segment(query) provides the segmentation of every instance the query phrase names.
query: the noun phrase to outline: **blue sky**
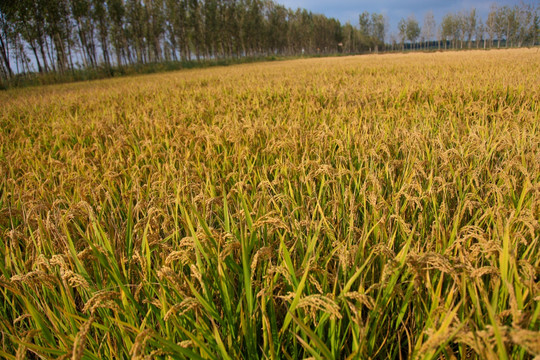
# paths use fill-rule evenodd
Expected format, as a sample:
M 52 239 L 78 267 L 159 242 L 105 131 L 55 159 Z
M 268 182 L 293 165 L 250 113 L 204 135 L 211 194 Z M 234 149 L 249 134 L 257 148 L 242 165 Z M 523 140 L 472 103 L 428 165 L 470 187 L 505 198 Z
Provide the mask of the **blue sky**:
M 338 19 L 343 23 L 350 21 L 352 25 L 357 25 L 358 21 L 358 15 L 364 11 L 381 13 L 387 16 L 390 26 L 390 32 L 395 32 L 399 20 L 408 16 L 414 13 L 421 26 L 423 21 L 425 13 L 430 10 L 433 12 L 438 25 L 445 13 L 454 12 L 476 8 L 477 12 L 482 19 L 486 18 L 490 8 L 491 4 L 495 3 L 501 6 L 506 5 L 512 6 L 519 3 L 519 1 L 499 0 L 501 1 L 485 0 L 460 0 L 456 1 L 448 0 L 380 0 L 376 1 L 360 0 L 334 0 L 330 1 L 320 0 L 276 0 L 276 2 L 293 9 L 300 7 Z M 527 3 L 534 4 L 536 0 L 528 0 Z

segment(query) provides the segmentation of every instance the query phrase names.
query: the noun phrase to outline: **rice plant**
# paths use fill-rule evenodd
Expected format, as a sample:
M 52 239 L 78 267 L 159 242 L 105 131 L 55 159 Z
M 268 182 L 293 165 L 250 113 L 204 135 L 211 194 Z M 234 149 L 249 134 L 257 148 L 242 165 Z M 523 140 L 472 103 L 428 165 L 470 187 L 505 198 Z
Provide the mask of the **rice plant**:
M 240 65 L 63 85 L 10 90 L 0 93 L 0 356 L 9 359 L 388 359 L 531 359 L 540 355 L 540 226 L 540 59 L 536 49 L 326 58 Z

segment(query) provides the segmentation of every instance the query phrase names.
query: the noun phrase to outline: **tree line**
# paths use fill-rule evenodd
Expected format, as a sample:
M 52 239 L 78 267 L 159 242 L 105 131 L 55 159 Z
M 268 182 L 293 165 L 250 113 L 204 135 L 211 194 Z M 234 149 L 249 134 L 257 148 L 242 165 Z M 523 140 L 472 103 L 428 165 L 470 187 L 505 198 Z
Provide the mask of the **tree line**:
M 523 2 L 513 6 L 498 6 L 493 3 L 485 21 L 480 17 L 475 9 L 446 14 L 437 28 L 433 13 L 429 11 L 425 14 L 423 25 L 419 24 L 414 15 L 401 19 L 398 24 L 398 33 L 391 35 L 390 44 L 393 49 L 400 46 L 403 50 L 407 44 L 409 48 L 417 49 L 428 48 L 460 49 L 469 48 L 514 47 L 533 46 L 539 42 L 540 22 L 539 8 Z
M 342 35 L 342 28 L 338 20 L 300 9 L 294 11 L 269 0 L 16 0 L 0 0 L 0 51 L 2 59 L 0 69 L 2 76 L 8 78 L 17 73 L 34 72 L 63 72 L 83 68 L 108 67 L 153 63 L 165 61 L 195 61 L 215 59 L 262 56 L 272 54 L 288 55 L 337 52 Z
M 432 13 L 428 12 L 421 27 L 414 15 L 398 23 L 398 32 L 388 35 L 388 21 L 382 14 L 363 12 L 359 17 L 358 24 L 342 24 L 336 19 L 302 9 L 293 10 L 268 0 L 0 0 L 0 79 L 8 80 L 18 74 L 39 73 L 64 73 L 81 69 L 108 69 L 134 65 L 181 61 L 183 62 L 279 55 L 350 53 L 404 49 L 433 47 L 434 40 L 440 48 L 459 48 L 477 46 L 520 46 L 534 44 L 538 41 L 539 19 L 538 8 L 524 4 L 513 6 L 493 7 L 484 22 L 474 10 L 446 15 L 438 27 Z

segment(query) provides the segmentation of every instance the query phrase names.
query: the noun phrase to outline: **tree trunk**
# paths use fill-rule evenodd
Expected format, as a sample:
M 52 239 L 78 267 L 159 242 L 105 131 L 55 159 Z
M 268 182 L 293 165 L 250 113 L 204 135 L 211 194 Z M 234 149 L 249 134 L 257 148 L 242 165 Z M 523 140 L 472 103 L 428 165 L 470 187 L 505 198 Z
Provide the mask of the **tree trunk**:
M 44 70 L 39 59 L 39 56 L 35 45 L 33 41 L 31 41 L 30 44 L 31 49 L 34 54 L 38 68 L 38 72 L 40 73 L 43 73 Z
M 54 42 L 54 47 L 56 51 L 56 56 L 58 67 L 60 72 L 64 72 L 67 68 L 67 64 L 66 53 L 62 39 L 61 40 L 59 33 L 55 34 L 53 44 Z
M 8 78 L 10 78 L 13 76 L 13 72 L 11 68 L 9 56 L 8 57 L 7 41 L 6 44 L 0 35 L 0 50 L 5 68 L 7 73 Z
M 45 52 L 45 50 L 42 37 L 40 36 L 38 36 L 38 44 L 41 55 L 43 62 L 43 68 L 44 72 L 48 72 L 48 67 L 47 58 Z
M 74 70 L 73 59 L 71 46 L 70 42 L 69 38 L 67 41 L 67 45 L 68 55 L 67 53 L 70 69 L 73 73 Z
M 52 53 L 51 47 L 49 46 L 49 42 L 47 39 L 47 37 L 45 37 L 45 43 L 46 51 L 47 55 L 48 55 L 52 70 L 56 72 L 56 68 L 53 54 Z
M 106 37 L 102 35 L 101 38 L 101 44 L 103 55 L 105 65 L 108 69 L 111 66 L 110 61 L 109 53 L 108 50 L 108 46 Z

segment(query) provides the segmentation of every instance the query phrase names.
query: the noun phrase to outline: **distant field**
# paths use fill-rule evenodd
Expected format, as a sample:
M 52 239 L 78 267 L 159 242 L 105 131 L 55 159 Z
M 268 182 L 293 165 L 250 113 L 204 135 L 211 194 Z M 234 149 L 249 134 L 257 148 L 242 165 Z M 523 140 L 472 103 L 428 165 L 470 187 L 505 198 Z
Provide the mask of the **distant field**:
M 537 49 L 417 54 L 401 54 L 301 60 L 253 64 L 0 92 L 0 358 L 126 359 L 302 359 L 400 359 L 530 359 L 540 355 L 540 55 Z

